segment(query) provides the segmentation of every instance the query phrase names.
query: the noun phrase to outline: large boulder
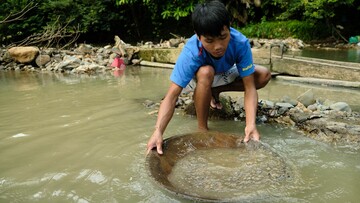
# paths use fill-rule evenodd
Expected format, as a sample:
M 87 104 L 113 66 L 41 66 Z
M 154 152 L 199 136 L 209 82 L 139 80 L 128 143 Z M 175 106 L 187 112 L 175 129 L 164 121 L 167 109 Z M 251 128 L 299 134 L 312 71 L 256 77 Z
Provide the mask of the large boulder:
M 35 60 L 39 53 L 39 48 L 37 47 L 31 46 L 27 46 L 25 47 L 13 47 L 8 50 L 8 52 L 13 59 L 18 62 L 23 64 L 30 63 Z

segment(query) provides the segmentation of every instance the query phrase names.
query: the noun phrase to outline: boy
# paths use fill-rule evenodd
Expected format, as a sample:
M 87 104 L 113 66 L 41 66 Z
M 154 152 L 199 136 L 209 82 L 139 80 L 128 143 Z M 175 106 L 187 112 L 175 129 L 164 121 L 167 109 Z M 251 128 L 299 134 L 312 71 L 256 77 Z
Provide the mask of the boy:
M 157 148 L 158 154 L 163 154 L 162 147 L 163 140 L 162 136 L 167 126 L 173 115 L 177 99 L 184 87 L 194 88 L 194 99 L 199 131 L 208 131 L 207 120 L 208 122 L 209 107 L 220 109 L 222 107 L 219 102 L 219 93 L 226 91 L 244 91 L 244 103 L 246 115 L 246 124 L 244 141 L 247 142 L 251 139 L 258 141 L 260 139 L 260 135 L 256 128 L 255 122 L 257 109 L 258 99 L 257 89 L 264 87 L 271 78 L 271 74 L 265 67 L 257 66 L 255 67 L 253 63 L 251 49 L 248 39 L 239 32 L 230 27 L 230 23 L 229 16 L 225 7 L 220 1 L 210 1 L 196 6 L 192 15 L 192 21 L 195 34 L 187 42 L 178 58 L 172 73 L 170 77 L 171 81 L 170 87 L 160 107 L 157 120 L 154 131 L 147 144 L 147 154 L 153 148 Z

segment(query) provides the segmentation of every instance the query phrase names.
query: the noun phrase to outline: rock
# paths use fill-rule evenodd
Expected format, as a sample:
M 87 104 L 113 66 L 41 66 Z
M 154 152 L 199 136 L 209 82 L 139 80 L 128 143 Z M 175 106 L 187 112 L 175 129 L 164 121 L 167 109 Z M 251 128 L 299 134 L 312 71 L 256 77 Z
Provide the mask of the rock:
M 312 104 L 307 107 L 307 108 L 312 111 L 316 111 L 318 109 L 318 105 L 316 104 Z
M 141 59 L 132 59 L 132 61 L 131 61 L 133 65 L 139 65 L 141 61 Z
M 360 143 L 360 125 L 355 125 L 350 123 L 340 122 L 336 119 L 322 118 L 318 118 L 320 119 L 315 119 L 307 120 L 304 124 L 299 127 L 305 131 L 307 135 L 318 140 L 333 143 L 339 142 Z
M 55 69 L 58 70 L 58 69 L 71 70 L 80 66 L 81 62 L 81 60 L 73 56 L 68 56 L 66 55 L 63 60 L 64 61 L 62 61 L 57 65 Z
M 317 110 L 319 111 L 323 111 L 328 110 L 331 108 L 329 106 L 325 105 L 318 104 L 317 106 Z
M 183 43 L 183 40 L 179 38 L 173 38 L 175 39 L 171 39 L 169 40 L 170 46 L 171 47 L 178 47 L 178 46 L 182 41 Z
M 269 112 L 269 116 L 272 117 L 277 117 L 279 114 L 277 109 L 271 109 Z
M 257 125 L 259 123 L 264 123 L 268 121 L 268 120 L 267 116 L 263 115 L 261 116 L 256 117 L 256 121 Z
M 295 106 L 289 103 L 277 102 L 276 105 L 277 107 L 289 109 L 294 107 Z
M 85 44 L 80 44 L 80 45 L 76 50 L 81 53 L 84 54 L 90 54 L 94 51 L 91 49 L 93 49 L 91 45 Z
M 42 50 L 41 54 L 48 55 L 50 56 L 58 54 L 58 50 L 57 50 L 54 48 L 48 48 L 43 50 Z
M 222 109 L 210 109 L 209 112 L 209 118 L 212 119 L 233 119 L 235 114 L 231 102 L 231 98 L 228 96 L 226 96 L 220 95 L 219 100 L 221 103 L 223 107 Z M 185 113 L 189 115 L 196 115 L 196 111 L 195 106 L 193 101 L 192 100 L 190 101 L 186 101 L 187 105 L 184 106 L 186 107 L 177 107 L 179 108 L 183 108 Z
M 16 61 L 20 63 L 30 63 L 35 60 L 35 59 L 39 53 L 39 48 L 32 46 L 28 46 L 26 47 L 13 47 L 8 50 L 8 52 L 12 58 Z
M 191 99 L 186 99 L 184 103 L 186 105 L 188 105 L 192 103 L 194 101 Z
M 231 97 L 226 95 L 220 95 L 219 99 L 222 104 L 223 108 L 221 109 L 222 113 L 226 115 L 225 117 L 228 118 L 233 118 L 234 114 L 234 112 L 231 101 Z
M 184 111 L 186 114 L 191 115 L 196 115 L 196 112 L 194 102 L 190 102 L 189 104 L 185 106 Z
M 263 46 L 256 40 L 254 40 L 253 43 L 253 47 L 256 48 L 260 48 Z
M 289 103 L 293 105 L 294 106 L 296 106 L 298 102 L 296 100 L 292 99 L 288 96 L 284 95 L 286 96 L 282 96 L 284 97 L 280 100 L 285 103 Z
M 158 110 L 155 110 L 148 112 L 148 115 L 157 115 L 158 114 Z
M 282 107 L 278 110 L 277 114 L 278 112 L 278 115 L 283 115 L 287 112 L 289 108 L 287 107 Z
M 335 103 L 331 105 L 330 104 L 330 109 L 335 110 L 342 111 L 346 112 L 351 113 L 351 111 L 352 111 L 350 107 L 347 103 L 343 102 L 339 102 Z
M 38 66 L 40 67 L 44 66 L 49 62 L 50 62 L 51 59 L 50 56 L 45 54 L 46 55 L 41 54 L 39 55 L 38 55 L 35 61 Z
M 143 103 L 143 105 L 147 108 L 153 108 L 155 106 L 155 102 L 154 102 L 150 100 L 145 100 Z
M 296 123 L 301 123 L 309 119 L 310 118 L 310 114 L 308 113 L 302 112 L 298 112 L 300 113 L 296 113 L 290 114 L 290 118 Z
M 335 102 L 328 99 L 325 99 L 325 100 L 322 104 L 329 107 L 330 106 L 335 103 Z
M 310 89 L 304 93 L 297 98 L 297 101 L 301 103 L 306 107 L 310 105 L 315 103 L 316 101 L 314 97 L 314 95 L 312 89 Z
M 263 108 L 268 108 L 269 109 L 274 108 L 275 105 L 274 102 L 266 100 L 261 100 L 259 103 L 259 105 Z
M 10 52 L 3 50 L 5 51 L 2 51 L 0 62 L 11 63 L 13 60 L 9 53 Z
M 242 97 L 238 98 L 237 97 L 233 103 L 233 106 L 235 107 L 233 107 L 235 112 L 239 114 L 240 113 L 242 112 L 240 112 L 244 107 L 244 98 Z
M 131 60 L 132 59 L 134 54 L 138 53 L 140 50 L 138 47 L 128 47 L 124 50 L 126 50 L 127 57 L 126 58 L 127 60 Z
M 178 47 L 178 48 L 182 49 L 185 45 L 185 43 L 183 42 L 179 44 Z
M 100 66 L 97 64 L 91 63 L 87 63 L 89 64 L 83 64 L 79 66 L 76 68 L 72 69 L 72 72 L 77 73 L 88 73 L 95 72 L 99 69 L 103 68 L 105 67 Z

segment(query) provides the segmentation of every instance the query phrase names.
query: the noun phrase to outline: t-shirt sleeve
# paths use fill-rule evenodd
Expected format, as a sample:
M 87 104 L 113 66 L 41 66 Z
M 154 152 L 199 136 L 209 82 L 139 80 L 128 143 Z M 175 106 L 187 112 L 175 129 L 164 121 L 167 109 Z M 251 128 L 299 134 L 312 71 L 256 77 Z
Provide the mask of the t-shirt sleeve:
M 185 48 L 184 48 L 180 54 L 175 65 L 170 77 L 170 80 L 183 88 L 187 87 L 186 86 L 191 80 L 195 75 L 196 72 L 200 66 L 199 59 L 195 56 L 193 56 L 191 52 Z
M 247 40 L 242 42 L 243 43 L 240 49 L 240 51 L 238 55 L 237 63 L 236 63 L 239 73 L 240 77 L 245 77 L 250 75 L 255 72 L 255 67 L 253 63 L 252 52 L 251 53 L 251 48 L 248 38 Z

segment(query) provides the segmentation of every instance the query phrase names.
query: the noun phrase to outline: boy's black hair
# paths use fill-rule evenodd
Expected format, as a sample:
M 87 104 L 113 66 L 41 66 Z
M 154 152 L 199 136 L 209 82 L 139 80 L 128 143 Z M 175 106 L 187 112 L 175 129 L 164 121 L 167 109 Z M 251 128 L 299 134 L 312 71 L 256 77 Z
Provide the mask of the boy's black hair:
M 193 28 L 195 32 L 198 36 L 208 36 L 215 37 L 220 36 L 223 29 L 224 25 L 230 28 L 230 20 L 229 15 L 223 3 L 216 0 L 210 1 L 203 3 L 198 4 L 195 8 L 192 14 L 192 20 Z

